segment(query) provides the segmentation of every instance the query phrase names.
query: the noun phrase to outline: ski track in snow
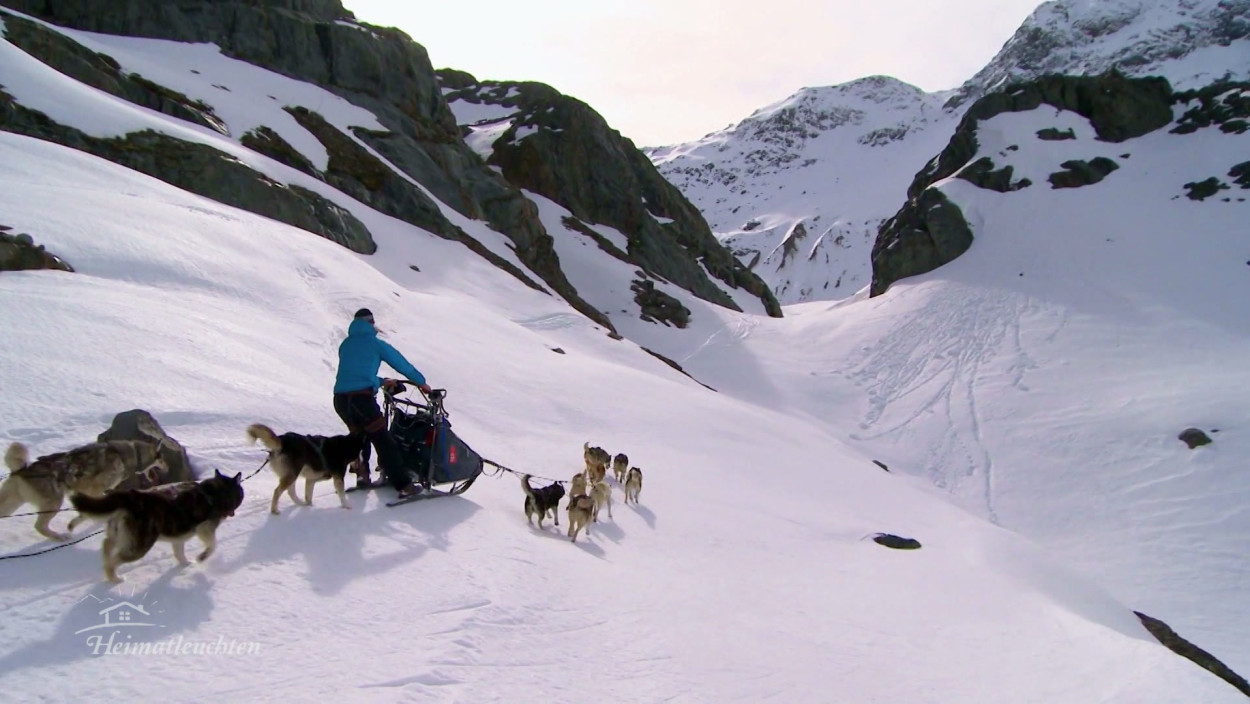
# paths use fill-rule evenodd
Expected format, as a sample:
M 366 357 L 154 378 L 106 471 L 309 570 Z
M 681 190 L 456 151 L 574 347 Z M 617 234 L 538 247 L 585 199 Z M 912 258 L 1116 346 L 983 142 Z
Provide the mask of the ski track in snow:
M 969 297 L 962 294 L 938 294 L 929 301 L 922 312 L 861 351 L 859 358 L 848 360 L 846 376 L 858 387 L 867 388 L 869 410 L 852 439 L 867 441 L 900 439 L 919 417 L 937 413 L 946 431 L 937 434 L 941 443 L 928 449 L 934 463 L 922 468 L 938 485 L 958 493 L 965 481 L 980 483 L 980 496 L 989 519 L 999 522 L 994 509 L 994 461 L 981 439 L 982 420 L 978 410 L 978 383 L 1005 354 L 1011 357 L 1005 366 L 1013 373 L 1012 385 L 1022 388 L 1024 375 L 1034 365 L 1020 343 L 1019 321 L 1022 311 L 995 296 Z M 949 486 L 951 475 L 965 477 Z M 952 473 L 954 463 L 964 469 Z

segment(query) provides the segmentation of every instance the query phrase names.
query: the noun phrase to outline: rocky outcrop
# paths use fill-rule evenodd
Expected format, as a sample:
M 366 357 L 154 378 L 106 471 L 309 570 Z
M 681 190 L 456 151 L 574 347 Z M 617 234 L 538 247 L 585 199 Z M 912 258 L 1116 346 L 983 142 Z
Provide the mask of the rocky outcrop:
M 630 288 L 635 294 L 635 300 L 641 311 L 641 319 L 650 322 L 658 321 L 666 325 L 671 324 L 679 328 L 685 328 L 689 322 L 691 311 L 687 308 L 677 299 L 659 290 L 655 289 L 654 282 L 648 279 L 642 279 L 631 282 Z
M 196 474 L 184 447 L 167 433 L 149 412 L 141 409 L 135 409 L 116 414 L 109 428 L 98 436 L 97 442 L 120 440 L 147 442 L 160 446 L 159 453 L 167 468 L 153 476 L 137 475 L 129 478 L 115 488 L 121 490 L 147 487 L 156 484 L 196 480 Z
M 1113 160 L 1105 157 L 1097 157 L 1089 161 L 1081 160 L 1066 160 L 1059 165 L 1065 170 L 1048 175 L 1048 180 L 1054 189 L 1075 188 L 1094 184 L 1103 180 L 1108 175 L 1121 167 Z
M 4 21 L 4 38 L 49 66 L 83 83 L 143 107 L 215 130 L 228 135 L 228 129 L 214 113 L 212 107 L 148 80 L 137 74 L 125 74 L 114 58 L 92 51 L 64 36 L 29 20 L 1 11 L 0 16 Z
M 925 189 L 917 198 L 910 200 L 898 214 L 884 223 L 872 251 L 873 279 L 869 296 L 881 295 L 895 281 L 931 271 L 963 254 L 972 244 L 973 234 L 961 210 L 938 189 Z
M 278 183 L 227 154 L 202 144 L 183 141 L 154 131 L 145 131 L 114 138 L 91 137 L 74 128 L 56 123 L 45 115 L 17 104 L 10 95 L 0 90 L 0 129 L 57 143 L 92 154 L 151 176 L 188 191 L 283 222 L 319 235 L 361 253 L 372 253 L 377 249 L 368 230 L 354 215 L 311 191 Z
M 1250 82 L 1238 82 L 1220 81 L 1201 89 L 1182 92 L 1176 95 L 1176 102 L 1185 107 L 1185 111 L 1177 121 L 1177 125 L 1171 132 L 1178 134 L 1188 134 L 1207 127 L 1217 126 L 1225 133 L 1241 134 L 1250 129 Z
M 0 271 L 13 271 L 47 269 L 74 272 L 73 268 L 60 258 L 46 251 L 43 245 L 36 245 L 28 233 L 10 233 L 11 227 L 0 225 Z
M 1250 189 L 1250 161 L 1246 161 L 1235 165 L 1229 170 L 1228 175 L 1241 189 Z
M 1215 176 L 1200 181 L 1184 183 L 1186 191 L 1186 197 L 1191 200 L 1198 201 L 1202 201 L 1217 194 L 1222 190 L 1228 190 L 1230 187 Z
M 1013 168 L 1010 164 L 996 170 L 993 160 L 988 157 L 982 157 L 965 168 L 958 173 L 958 178 L 968 181 L 981 188 L 1004 193 L 1022 189 L 1032 184 L 1028 178 L 1013 182 Z
M 410 182 L 406 180 L 355 141 L 325 120 L 320 114 L 302 106 L 286 107 L 287 112 L 322 144 L 329 157 L 325 173 L 318 175 L 332 186 L 373 208 L 449 239 L 458 239 L 462 233 L 443 216 L 435 203 Z
M 712 234 L 701 215 L 631 142 L 614 130 L 590 107 L 543 84 L 479 81 L 465 72 L 439 71 L 448 100 L 508 107 L 513 116 L 506 130 L 495 141 L 486 162 L 498 166 L 510 184 L 539 194 L 565 207 L 580 221 L 609 225 L 627 235 L 629 260 L 652 276 L 669 281 L 710 302 L 737 309 L 732 299 L 709 279 L 708 275 L 760 298 L 769 314 L 780 317 L 780 308 L 768 287 L 725 249 Z
M 1054 141 L 1073 140 L 1077 138 L 1073 129 L 1061 130 L 1054 128 L 1045 128 L 1036 132 L 1037 137 L 1044 141 Z
M 957 205 L 931 187 L 940 180 L 956 175 L 985 188 L 1003 192 L 1030 185 L 1026 182 L 1012 183 L 1009 168 L 995 169 L 992 160 L 977 157 L 981 147 L 976 136 L 979 123 L 1004 113 L 1028 111 L 1046 105 L 1080 114 L 1088 120 L 1101 141 L 1119 142 L 1158 130 L 1171 123 L 1176 98 L 1167 80 L 1160 78 L 1128 78 L 1114 71 L 1098 76 L 1046 76 L 984 96 L 969 107 L 945 149 L 916 175 L 908 189 L 908 201 L 897 214 L 883 223 L 872 251 L 873 279 L 869 293 L 873 296 L 882 294 L 896 280 L 930 271 L 953 260 L 969 248 L 973 235 Z M 1114 161 L 1100 157 L 1089 162 L 1070 161 L 1062 165 L 1069 170 L 1049 177 L 1054 187 L 1070 187 L 1098 181 L 1117 167 Z
M 1195 663 L 1228 683 L 1246 696 L 1250 698 L 1250 682 L 1229 667 L 1213 655 L 1177 634 L 1168 624 L 1140 612 L 1133 611 L 1145 628 L 1163 645 L 1179 655 Z

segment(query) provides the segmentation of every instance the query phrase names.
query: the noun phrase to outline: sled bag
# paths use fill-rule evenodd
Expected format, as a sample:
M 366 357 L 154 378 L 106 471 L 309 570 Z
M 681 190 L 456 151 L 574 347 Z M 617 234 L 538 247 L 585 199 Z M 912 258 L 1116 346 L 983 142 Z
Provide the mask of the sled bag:
M 396 410 L 392 423 L 391 432 L 405 461 L 406 469 L 420 477 L 425 477 L 429 471 L 431 484 L 440 484 L 467 480 L 480 474 L 483 468 L 482 458 L 452 431 L 450 422 L 445 418 L 436 426 L 435 420 L 427 412 L 407 413 Z

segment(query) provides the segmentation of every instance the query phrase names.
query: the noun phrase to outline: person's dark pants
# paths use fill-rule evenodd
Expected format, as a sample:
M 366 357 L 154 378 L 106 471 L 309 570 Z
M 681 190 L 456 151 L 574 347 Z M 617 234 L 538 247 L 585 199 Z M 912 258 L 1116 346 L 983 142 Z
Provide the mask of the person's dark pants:
M 397 489 L 403 489 L 412 483 L 412 477 L 405 468 L 399 448 L 386 427 L 386 420 L 378 405 L 372 388 L 360 391 L 334 394 L 333 406 L 336 412 L 352 433 L 364 432 L 377 451 L 379 467 L 385 479 Z M 370 456 L 370 446 L 366 445 L 362 454 L 362 459 L 367 466 Z

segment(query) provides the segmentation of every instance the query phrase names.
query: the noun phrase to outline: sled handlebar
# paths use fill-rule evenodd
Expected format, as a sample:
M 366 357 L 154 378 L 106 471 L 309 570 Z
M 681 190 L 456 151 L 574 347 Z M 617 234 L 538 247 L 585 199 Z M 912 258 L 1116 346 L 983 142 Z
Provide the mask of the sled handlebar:
M 386 395 L 392 397 L 406 392 L 408 388 L 407 384 L 402 381 L 397 381 L 392 387 L 388 389 L 384 387 L 383 390 Z M 432 401 L 439 402 L 446 398 L 447 393 L 447 389 L 432 389 L 428 395 L 428 399 Z

